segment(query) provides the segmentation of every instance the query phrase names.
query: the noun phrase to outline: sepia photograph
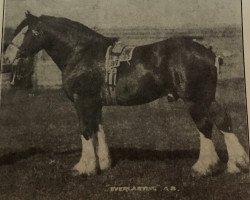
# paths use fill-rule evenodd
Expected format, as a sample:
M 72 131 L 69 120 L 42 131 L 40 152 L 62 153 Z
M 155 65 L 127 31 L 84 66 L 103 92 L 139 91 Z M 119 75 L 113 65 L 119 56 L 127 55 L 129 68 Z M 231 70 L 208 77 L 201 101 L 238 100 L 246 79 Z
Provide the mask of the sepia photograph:
M 246 200 L 250 198 L 249 153 L 249 134 L 247 104 L 247 80 L 246 59 L 249 55 L 245 48 L 246 30 L 243 15 L 244 9 L 242 0 L 39 0 L 1 0 L 2 19 L 0 93 L 0 199 L 7 200 L 62 200 L 66 199 L 101 200 L 144 200 L 148 199 L 205 200 Z

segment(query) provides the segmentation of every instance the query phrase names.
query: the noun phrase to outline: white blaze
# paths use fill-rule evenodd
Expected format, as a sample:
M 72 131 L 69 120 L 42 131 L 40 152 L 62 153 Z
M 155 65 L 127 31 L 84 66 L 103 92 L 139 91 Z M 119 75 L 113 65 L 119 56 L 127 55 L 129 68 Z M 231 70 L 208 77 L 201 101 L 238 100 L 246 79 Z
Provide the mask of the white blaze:
M 12 41 L 12 44 L 9 45 L 6 50 L 4 57 L 5 64 L 13 64 L 15 60 L 17 53 L 23 42 L 25 35 L 25 34 L 27 31 L 28 30 L 28 26 L 27 26 L 23 28 L 16 36 Z

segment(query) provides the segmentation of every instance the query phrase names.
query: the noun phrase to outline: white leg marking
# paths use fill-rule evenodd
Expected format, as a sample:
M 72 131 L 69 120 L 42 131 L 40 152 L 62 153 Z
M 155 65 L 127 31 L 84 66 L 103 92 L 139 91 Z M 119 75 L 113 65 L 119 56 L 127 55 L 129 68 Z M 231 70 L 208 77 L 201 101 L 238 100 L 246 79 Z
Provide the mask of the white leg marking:
M 78 176 L 79 175 L 84 174 L 91 175 L 89 174 L 94 174 L 96 171 L 96 159 L 94 147 L 93 143 L 93 139 L 92 138 L 88 140 L 86 140 L 81 134 L 82 146 L 82 154 L 79 162 L 74 166 L 73 170 L 77 171 Z
M 238 139 L 234 133 L 229 133 L 223 132 L 227 149 L 228 153 L 228 157 L 229 159 L 227 165 L 227 171 L 230 173 L 239 173 L 240 171 L 241 170 L 237 167 L 237 163 L 240 167 L 244 168 L 248 168 L 249 166 L 249 157 L 240 143 Z
M 211 172 L 211 168 L 215 166 L 218 162 L 219 159 L 213 143 L 211 139 L 206 138 L 202 133 L 198 133 L 200 134 L 200 152 L 198 161 L 192 166 L 192 170 L 198 174 L 199 175 L 206 175 Z
M 104 170 L 110 167 L 110 160 L 108 147 L 106 142 L 105 137 L 104 131 L 101 125 L 99 125 L 99 130 L 97 134 L 98 140 L 98 149 L 97 153 L 99 158 L 99 163 L 101 171 L 102 170 Z
M 17 53 L 19 49 L 18 48 L 22 45 L 25 35 L 26 31 L 27 33 L 28 27 L 29 26 L 27 26 L 23 28 L 15 37 L 12 41 L 12 45 L 11 43 L 7 48 L 5 52 L 4 59 L 6 63 L 4 64 L 13 64 L 14 61 L 16 57 Z

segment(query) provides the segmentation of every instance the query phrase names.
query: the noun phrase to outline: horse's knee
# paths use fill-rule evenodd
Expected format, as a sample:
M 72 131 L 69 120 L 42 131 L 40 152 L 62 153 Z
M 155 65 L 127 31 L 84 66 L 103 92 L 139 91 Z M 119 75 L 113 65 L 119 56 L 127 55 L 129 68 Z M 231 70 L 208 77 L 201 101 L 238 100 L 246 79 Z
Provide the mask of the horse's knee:
M 80 117 L 79 122 L 79 130 L 81 135 L 83 135 L 83 137 L 87 140 L 93 136 L 99 129 L 99 125 L 101 122 L 100 117 L 99 119 L 98 114 L 97 114 L 94 116 L 86 118 Z
M 209 119 L 205 118 L 200 121 L 201 122 L 196 123 L 198 130 L 207 138 L 211 138 L 212 136 L 212 132 L 213 124 Z
M 86 127 L 88 128 L 82 129 L 80 129 L 80 133 L 86 140 L 90 140 L 88 139 L 92 138 L 94 132 L 95 133 L 93 129 Z
M 81 100 L 79 100 L 74 102 L 77 113 L 79 120 L 79 128 L 80 134 L 84 136 L 85 140 L 86 139 L 92 138 L 90 137 L 99 130 L 99 124 L 101 124 L 102 118 L 102 110 L 101 112 L 102 107 L 98 104 L 93 103 L 92 101 L 88 102 L 84 102 L 85 99 Z

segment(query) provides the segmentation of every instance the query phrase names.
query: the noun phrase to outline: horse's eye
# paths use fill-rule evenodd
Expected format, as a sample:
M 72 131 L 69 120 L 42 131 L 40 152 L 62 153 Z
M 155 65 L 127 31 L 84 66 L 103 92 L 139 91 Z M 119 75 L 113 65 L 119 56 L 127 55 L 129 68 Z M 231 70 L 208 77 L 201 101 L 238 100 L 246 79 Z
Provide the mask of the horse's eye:
M 32 30 L 32 32 L 34 36 L 38 36 L 39 34 L 40 33 L 36 30 Z

